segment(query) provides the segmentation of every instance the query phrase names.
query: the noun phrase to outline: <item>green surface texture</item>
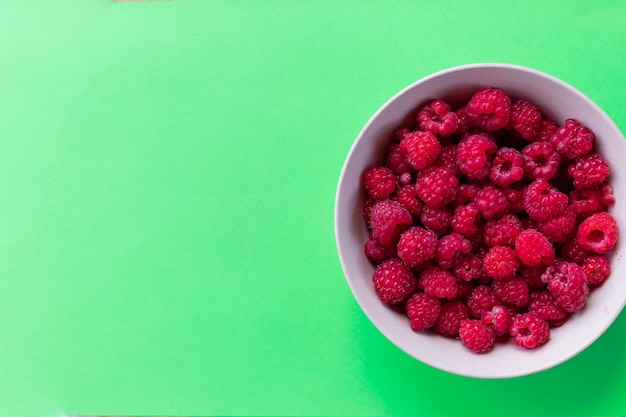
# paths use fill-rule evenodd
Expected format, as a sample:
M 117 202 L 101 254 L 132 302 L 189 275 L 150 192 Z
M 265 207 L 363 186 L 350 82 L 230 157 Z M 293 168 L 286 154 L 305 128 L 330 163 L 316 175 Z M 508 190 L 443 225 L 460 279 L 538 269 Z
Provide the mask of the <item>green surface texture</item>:
M 342 165 L 354 138 L 376 109 L 399 90 L 423 76 L 451 66 L 485 61 L 526 65 L 562 78 L 599 103 L 622 130 L 626 129 L 626 5 L 620 0 L 598 2 L 570 1 L 340 1 L 213 0 L 118 3 L 111 1 L 34 1 L 0 0 L 0 301 L 0 417 L 40 417 L 66 414 L 169 415 L 559 416 L 626 415 L 626 313 L 588 350 L 561 366 L 536 375 L 510 380 L 476 380 L 447 374 L 416 361 L 392 345 L 369 322 L 351 295 L 336 254 L 333 225 L 334 192 Z

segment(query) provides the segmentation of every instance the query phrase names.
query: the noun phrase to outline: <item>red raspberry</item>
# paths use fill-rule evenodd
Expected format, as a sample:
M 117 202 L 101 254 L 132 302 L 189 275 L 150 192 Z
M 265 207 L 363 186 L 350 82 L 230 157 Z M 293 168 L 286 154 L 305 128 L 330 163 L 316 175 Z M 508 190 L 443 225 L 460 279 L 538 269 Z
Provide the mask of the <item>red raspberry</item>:
M 535 142 L 545 142 L 549 141 L 556 132 L 559 127 L 554 121 L 550 119 L 544 118 L 542 121 L 540 129 L 535 138 Z
M 480 258 L 470 253 L 462 256 L 459 261 L 456 265 L 453 270 L 453 274 L 459 279 L 465 281 L 470 281 L 474 279 L 478 279 L 483 276 L 482 261 Z
M 505 127 L 508 123 L 510 119 L 511 107 L 511 99 L 504 91 L 491 87 L 482 89 L 475 93 L 466 106 L 467 115 L 471 123 L 486 131 L 495 131 Z
M 438 157 L 434 163 L 434 165 L 441 166 L 448 168 L 454 176 L 460 176 L 461 172 L 457 165 L 457 143 L 447 143 L 442 145 L 441 150 Z
M 437 238 L 434 232 L 420 227 L 415 226 L 410 228 L 402 234 L 398 243 L 397 248 L 398 257 L 404 261 L 409 266 L 413 268 L 419 268 L 425 265 L 434 258 L 437 242 Z
M 458 127 L 458 118 L 456 114 L 452 112 L 448 104 L 440 100 L 433 100 L 421 108 L 417 114 L 417 122 L 418 120 L 420 130 L 429 132 L 444 137 L 456 132 Z
M 522 223 L 516 215 L 511 213 L 504 213 L 503 215 L 495 219 L 491 219 L 485 223 L 483 238 L 484 243 L 489 246 L 500 246 L 505 245 L 514 246 L 517 236 L 522 232 L 523 228 Z
M 537 230 L 532 229 L 528 229 L 521 232 L 517 237 L 515 243 L 515 253 L 522 264 L 529 266 L 550 265 L 554 262 L 555 256 L 555 251 L 553 246 L 545 236 Z
M 373 205 L 369 211 L 370 216 L 369 221 L 369 225 L 375 238 L 379 240 L 382 244 L 386 245 L 394 243 L 398 240 L 400 235 L 413 220 L 411 214 L 400 204 L 391 200 L 382 200 Z
M 517 100 L 512 104 L 511 109 L 510 120 L 507 127 L 516 131 L 525 139 L 529 141 L 535 140 L 537 133 L 541 130 L 542 122 L 542 115 L 538 108 L 525 100 Z
M 588 153 L 592 151 L 595 138 L 593 132 L 579 123 L 579 122 L 574 119 L 567 119 L 562 127 L 558 128 L 555 134 L 551 137 L 550 141 L 555 147 L 558 152 L 567 158 L 572 159 Z
M 462 321 L 468 318 L 468 310 L 466 305 L 460 300 L 450 300 L 442 304 L 439 316 L 435 324 L 432 328 L 434 332 L 442 335 L 454 337 L 458 335 L 460 327 Z
M 574 235 L 573 237 L 563 244 L 561 246 L 561 252 L 564 258 L 575 263 L 582 264 L 585 259 L 593 253 L 584 249 L 578 242 L 578 241 Z
M 423 226 L 428 228 L 435 232 L 438 236 L 442 236 L 448 233 L 452 219 L 452 211 L 447 208 L 426 207 L 425 206 L 420 218 Z
M 396 190 L 397 184 L 396 178 L 392 170 L 386 167 L 373 167 L 366 170 L 364 174 L 364 187 L 371 198 L 378 200 L 383 200 L 388 198 Z
M 415 131 L 407 134 L 400 143 L 400 146 L 407 154 L 408 161 L 413 168 L 417 170 L 422 170 L 432 165 L 440 152 L 441 146 L 436 136 L 430 132 Z
M 394 257 L 397 257 L 395 245 L 384 245 L 376 239 L 370 239 L 365 243 L 364 248 L 364 252 L 367 257 L 373 262 L 377 264 Z
M 495 305 L 499 304 L 499 300 L 490 286 L 480 285 L 474 288 L 467 301 L 467 306 L 469 310 L 469 316 L 476 318 L 481 318 L 483 313 L 492 309 Z
M 595 188 L 589 188 L 591 189 L 574 190 L 569 193 L 569 199 L 571 207 L 579 219 L 583 219 L 593 214 L 601 211 L 605 211 L 606 207 L 603 203 L 603 196 L 599 189 Z
M 573 164 L 568 167 L 568 173 L 573 179 L 573 184 L 575 188 L 579 189 L 596 187 L 602 184 L 610 175 L 610 170 L 608 165 L 604 159 L 597 153 L 592 153 L 576 158 Z
M 518 213 L 524 210 L 523 201 L 523 196 L 526 186 L 520 183 L 515 183 L 510 186 L 503 189 L 508 203 L 508 211 L 514 213 Z
M 541 346 L 549 340 L 550 334 L 548 323 L 535 313 L 527 313 L 516 316 L 513 320 L 509 333 L 514 339 L 514 343 L 521 348 L 532 349 Z
M 495 336 L 494 331 L 490 327 L 478 320 L 467 319 L 462 321 L 459 332 L 461 342 L 470 350 L 476 353 L 486 353 L 492 349 L 495 341 Z
M 483 323 L 493 329 L 495 335 L 499 336 L 508 335 L 510 327 L 512 323 L 513 317 L 509 310 L 505 307 L 501 305 L 495 305 L 491 310 L 483 312 L 481 319 Z
M 415 170 L 408 161 L 407 152 L 401 147 L 399 143 L 391 142 L 388 147 L 386 157 L 386 166 L 392 170 L 395 173 L 400 175 L 401 174 L 414 172 Z
M 487 220 L 493 218 L 502 213 L 507 209 L 508 205 L 504 191 L 493 185 L 487 183 L 477 194 L 474 203 L 481 213 L 483 218 Z
M 467 107 L 463 106 L 454 111 L 457 117 L 458 121 L 457 134 L 461 134 L 466 133 L 470 124 L 469 118 L 467 114 L 466 108 Z
M 392 143 L 398 143 L 402 141 L 407 134 L 411 132 L 411 130 L 405 127 L 401 128 L 399 128 L 394 131 L 392 135 Z
M 423 209 L 423 205 L 422 201 L 418 197 L 418 188 L 416 184 L 410 184 L 402 186 L 398 190 L 395 196 L 395 200 L 401 204 L 413 215 L 418 216 L 422 213 Z
M 408 266 L 398 258 L 393 258 L 385 261 L 376 267 L 373 277 L 374 289 L 383 303 L 394 304 L 402 302 L 413 293 L 416 283 L 416 279 Z
M 455 207 L 461 206 L 466 204 L 473 203 L 478 192 L 482 188 L 478 185 L 473 183 L 460 183 L 456 198 L 454 203 Z
M 487 276 L 496 279 L 502 279 L 508 277 L 513 276 L 520 266 L 520 262 L 512 248 L 507 246 L 494 246 L 489 249 L 483 260 L 483 269 Z
M 441 308 L 441 302 L 436 298 L 427 296 L 422 293 L 414 293 L 407 301 L 405 306 L 408 318 L 410 319 L 410 323 L 411 329 L 415 332 L 421 332 L 433 326 L 438 318 Z
M 418 190 L 418 195 L 427 206 L 432 207 L 437 207 L 444 206 L 454 201 L 459 186 L 459 182 L 449 169 L 439 166 L 434 166 L 423 171 L 419 174 L 416 182 Z
M 582 265 L 584 272 L 585 270 L 588 285 L 592 285 L 596 286 L 602 284 L 609 276 L 611 271 L 610 264 L 607 258 L 603 256 L 599 255 L 593 255 L 586 258 L 585 259 Z
M 592 215 L 581 222 L 578 228 L 576 237 L 579 244 L 583 249 L 596 253 L 602 254 L 614 248 L 617 242 L 618 236 L 618 227 L 616 221 L 612 215 L 607 212 L 601 212 Z
M 586 275 L 582 267 L 572 262 L 561 261 L 553 266 L 548 267 L 542 276 L 542 280 L 548 283 L 548 290 L 552 293 L 555 298 L 556 304 L 568 312 L 574 312 L 580 310 L 584 305 L 589 291 L 586 281 Z
M 440 238 L 437 244 L 435 252 L 435 259 L 440 267 L 444 269 L 450 269 L 457 265 L 462 255 L 470 252 L 472 248 L 471 242 L 459 234 L 457 233 L 451 233 Z
M 538 222 L 537 225 L 538 230 L 546 236 L 551 242 L 558 243 L 562 243 L 568 240 L 576 230 L 576 216 L 574 212 L 571 208 L 566 208 L 568 209 L 561 214 L 542 222 Z
M 421 273 L 418 279 L 418 287 L 424 290 L 424 293 L 429 296 L 447 299 L 453 299 L 457 296 L 458 290 L 458 284 L 456 278 L 448 271 L 435 266 L 431 266 Z
M 538 266 L 531 267 L 522 264 L 519 271 L 520 275 L 526 282 L 530 291 L 534 291 L 542 289 L 546 287 L 546 284 L 542 281 L 541 277 L 546 267 L 542 265 Z
M 523 162 L 523 158 L 521 153 L 515 149 L 504 147 L 497 151 L 492 161 L 489 177 L 494 184 L 503 187 L 507 187 L 512 183 L 519 181 L 523 178 L 524 174 Z
M 503 303 L 512 305 L 518 308 L 521 308 L 527 306 L 529 301 L 529 290 L 527 282 L 521 277 L 515 276 L 496 280 L 495 279 L 492 285 L 495 294 Z
M 456 207 L 451 223 L 452 229 L 456 232 L 465 236 L 472 236 L 476 234 L 479 228 L 479 223 L 481 219 L 480 211 L 476 205 L 471 203 L 464 206 Z
M 566 317 L 567 312 L 558 306 L 554 297 L 548 290 L 543 290 L 530 293 L 530 299 L 528 307 L 528 311 L 536 314 L 549 323 L 552 327 L 562 324 Z
M 523 165 L 526 176 L 531 179 L 543 178 L 549 180 L 555 176 L 559 168 L 562 158 L 561 156 L 550 142 L 535 142 L 526 146 L 522 151 L 523 161 Z
M 476 135 L 470 135 L 460 141 L 457 148 L 457 164 L 462 173 L 466 175 L 468 179 L 477 180 L 482 180 L 488 178 L 490 172 L 492 155 L 497 151 L 497 146 L 495 142 L 482 135 L 474 134 Z
M 523 198 L 524 208 L 531 218 L 537 221 L 544 221 L 562 213 L 567 209 L 569 200 L 567 196 L 548 183 L 548 181 L 540 178 L 529 184 L 524 193 Z

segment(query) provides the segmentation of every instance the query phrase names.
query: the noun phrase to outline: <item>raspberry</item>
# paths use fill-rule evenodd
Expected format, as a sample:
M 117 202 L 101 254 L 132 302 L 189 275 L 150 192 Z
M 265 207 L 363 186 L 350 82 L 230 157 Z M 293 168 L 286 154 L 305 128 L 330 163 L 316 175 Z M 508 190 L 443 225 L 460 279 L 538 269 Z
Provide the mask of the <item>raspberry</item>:
M 468 310 L 466 305 L 460 300 L 452 300 L 442 303 L 440 314 L 435 324 L 432 328 L 434 332 L 442 335 L 454 337 L 458 335 L 460 327 L 462 321 L 468 318 Z
M 516 100 L 511 107 L 510 120 L 507 127 L 516 131 L 525 139 L 529 141 L 535 140 L 537 134 L 540 130 L 542 125 L 542 115 L 538 108 L 525 100 Z
M 530 291 L 534 291 L 542 289 L 546 287 L 546 284 L 542 281 L 541 276 L 545 270 L 545 266 L 541 265 L 532 267 L 528 266 L 522 264 L 520 268 L 519 274 L 526 282 Z
M 410 325 L 412 330 L 416 332 L 424 331 L 434 325 L 439 315 L 441 308 L 441 302 L 436 298 L 430 297 L 422 293 L 415 293 L 407 300 L 405 306 L 408 318 L 410 319 Z
M 520 266 L 520 262 L 512 248 L 507 246 L 494 246 L 489 249 L 483 260 L 483 269 L 486 275 L 495 279 L 500 279 L 513 276 Z
M 567 172 L 573 179 L 573 184 L 575 188 L 579 189 L 596 187 L 602 184 L 609 176 L 610 170 L 605 160 L 598 153 L 593 153 L 582 156 L 575 159 L 573 164 L 569 166 Z
M 462 134 L 467 132 L 470 123 L 465 106 L 463 106 L 454 111 L 457 117 L 458 121 L 457 134 Z
M 502 336 L 508 334 L 513 319 L 512 315 L 507 308 L 501 305 L 494 305 L 491 310 L 483 312 L 481 319 L 482 323 L 490 327 L 493 331 L 496 336 Z
M 488 178 L 490 172 L 492 155 L 497 151 L 497 146 L 494 141 L 490 140 L 482 135 L 474 134 L 476 135 L 470 135 L 460 141 L 457 148 L 457 164 L 462 173 L 466 175 L 468 179 L 477 180 L 482 180 Z
M 503 303 L 512 305 L 518 308 L 521 308 L 527 306 L 529 301 L 529 290 L 527 282 L 521 277 L 516 276 L 495 280 L 492 285 L 494 293 Z
M 528 311 L 536 314 L 543 319 L 547 321 L 549 325 L 554 326 L 562 324 L 566 317 L 567 312 L 558 306 L 554 297 L 548 290 L 543 290 L 541 291 L 537 291 L 530 294 L 530 299 L 528 307 Z
M 425 207 L 420 217 L 423 226 L 428 228 L 435 232 L 438 236 L 442 236 L 448 233 L 452 219 L 452 212 L 450 209 L 446 208 Z
M 426 295 L 438 298 L 453 299 L 457 296 L 458 290 L 458 284 L 456 278 L 448 271 L 435 266 L 431 266 L 421 273 L 417 283 L 419 288 L 423 289 Z
M 365 243 L 364 248 L 364 252 L 367 257 L 373 262 L 377 264 L 383 262 L 383 261 L 393 257 L 397 257 L 395 245 L 384 245 L 376 239 L 370 239 Z
M 562 127 L 558 128 L 555 134 L 551 137 L 550 141 L 555 147 L 558 152 L 567 158 L 572 159 L 590 152 L 593 148 L 594 140 L 595 138 L 593 132 L 580 124 L 576 119 L 567 119 Z
M 446 167 L 435 166 L 423 171 L 418 175 L 417 182 L 418 195 L 427 206 L 432 207 L 439 207 L 444 206 L 454 201 L 459 185 L 458 179 Z
M 482 262 L 480 258 L 472 254 L 466 254 L 461 257 L 456 265 L 453 270 L 453 274 L 459 279 L 464 281 L 468 281 L 481 278 L 483 275 Z
M 388 147 L 387 151 L 386 162 L 386 166 L 392 170 L 395 173 L 400 175 L 401 174 L 414 172 L 415 170 L 408 161 L 407 152 L 401 147 L 399 143 L 391 142 Z
M 397 248 L 398 257 L 404 261 L 409 266 L 413 268 L 418 268 L 427 264 L 434 257 L 437 243 L 437 238 L 434 232 L 420 227 L 415 226 L 410 228 L 402 234 L 398 243 Z
M 555 251 L 553 246 L 545 236 L 539 231 L 532 229 L 528 229 L 521 232 L 517 237 L 515 243 L 515 253 L 522 264 L 529 266 L 550 265 L 554 262 L 555 256 Z
M 369 211 L 370 216 L 369 223 L 371 229 L 374 237 L 379 240 L 382 244 L 386 245 L 394 243 L 398 240 L 400 235 L 413 220 L 411 214 L 400 204 L 391 200 L 382 200 L 373 205 Z
M 503 91 L 492 87 L 488 87 L 480 90 L 473 95 L 466 106 L 467 115 L 471 123 L 487 131 L 494 131 L 505 127 L 508 123 L 510 119 L 511 107 L 511 101 L 509 96 Z
M 585 270 L 588 285 L 594 285 L 596 286 L 602 284 L 609 276 L 611 271 L 610 264 L 607 258 L 603 256 L 599 255 L 593 255 L 586 258 L 585 259 L 582 265 L 584 272 Z
M 478 192 L 481 189 L 479 185 L 472 183 L 461 183 L 458 189 L 457 196 L 454 203 L 456 207 L 468 204 L 473 203 Z
M 579 244 L 582 248 L 591 252 L 602 254 L 614 248 L 616 244 L 618 236 L 618 227 L 616 221 L 612 215 L 607 212 L 601 212 L 592 215 L 581 222 L 578 228 L 576 237 Z
M 606 210 L 606 206 L 603 202 L 603 196 L 600 190 L 596 188 L 591 188 L 589 189 L 574 190 L 569 193 L 569 199 L 571 207 L 574 212 L 579 219 L 583 219 L 595 213 Z
M 457 265 L 460 259 L 461 255 L 469 253 L 472 248 L 471 242 L 459 234 L 457 233 L 452 233 L 441 237 L 437 243 L 435 254 L 435 258 L 439 266 L 444 269 L 450 269 Z
M 398 258 L 393 258 L 385 261 L 376 267 L 373 276 L 374 289 L 383 303 L 394 304 L 402 302 L 413 293 L 416 283 L 416 279 L 408 266 Z
M 563 213 L 542 222 L 537 222 L 537 229 L 547 237 L 551 242 L 558 243 L 563 243 L 569 239 L 576 229 L 576 216 L 574 212 L 571 208 L 567 208 Z
M 535 138 L 535 142 L 545 142 L 550 141 L 551 137 L 555 134 L 559 127 L 554 121 L 550 119 L 544 118 L 542 121 L 540 129 Z
M 484 227 L 483 242 L 489 246 L 499 246 L 506 245 L 513 246 L 518 235 L 522 232 L 523 228 L 522 223 L 516 215 L 511 213 L 505 213 L 496 219 L 492 219 L 486 222 Z
M 523 201 L 523 196 L 526 186 L 520 183 L 515 183 L 510 186 L 503 189 L 507 200 L 508 206 L 508 211 L 514 213 L 518 213 L 524 210 Z
M 421 108 L 417 114 L 417 120 L 419 124 L 419 129 L 423 131 L 427 131 L 440 136 L 444 137 L 456 132 L 458 127 L 458 118 L 456 114 L 450 110 L 450 106 L 446 103 L 440 100 L 433 100 Z
M 452 229 L 456 232 L 465 236 L 472 236 L 476 234 L 478 230 L 478 225 L 481 219 L 480 211 L 476 205 L 471 203 L 464 206 L 456 207 L 451 223 Z
M 415 131 L 407 134 L 400 143 L 400 147 L 406 152 L 409 164 L 416 170 L 422 170 L 430 166 L 436 159 L 440 151 L 441 146 L 436 136 L 430 132 Z
M 392 170 L 386 167 L 373 167 L 366 170 L 364 174 L 364 187 L 367 191 L 370 197 L 377 200 L 383 200 L 388 198 L 396 190 L 397 184 L 396 178 Z
M 547 180 L 553 178 L 556 174 L 560 165 L 562 157 L 561 156 L 550 142 L 535 142 L 528 145 L 522 150 L 523 164 L 524 171 L 527 177 L 531 179 L 543 178 Z
M 423 209 L 423 205 L 422 201 L 418 197 L 418 188 L 416 184 L 410 184 L 400 187 L 397 192 L 395 196 L 395 200 L 403 206 L 413 215 L 418 216 L 422 213 Z
M 574 312 L 579 310 L 584 306 L 587 294 L 589 293 L 586 281 L 586 275 L 582 267 L 572 262 L 562 261 L 552 266 L 548 267 L 542 276 L 542 280 L 548 283 L 548 289 L 555 298 L 556 304 L 568 312 Z
M 524 208 L 531 218 L 537 221 L 543 221 L 560 214 L 566 210 L 569 201 L 567 196 L 548 183 L 548 181 L 540 178 L 529 184 L 524 192 L 523 199 Z
M 515 344 L 520 347 L 526 349 L 532 349 L 541 346 L 549 340 L 550 334 L 548 323 L 538 315 L 534 313 L 527 313 L 516 316 L 513 320 L 509 333 L 513 338 Z
M 438 157 L 434 163 L 434 165 L 441 166 L 448 168 L 454 176 L 458 176 L 461 174 L 460 170 L 457 165 L 457 144 L 453 143 L 448 143 L 446 144 L 442 144 L 441 150 Z
M 484 219 L 488 220 L 502 213 L 507 209 L 508 205 L 505 194 L 502 190 L 495 186 L 487 183 L 477 194 L 474 203 L 481 213 Z
M 493 330 L 485 324 L 478 320 L 467 319 L 462 321 L 459 332 L 461 342 L 470 350 L 476 353 L 486 353 L 492 349 L 495 341 L 495 335 Z
M 484 285 L 479 285 L 473 289 L 467 301 L 467 306 L 469 310 L 469 316 L 476 318 L 481 318 L 483 313 L 492 309 L 495 305 L 499 304 L 498 298 L 493 291 L 492 287 Z
M 507 187 L 512 183 L 519 181 L 523 178 L 524 174 L 523 162 L 523 158 L 521 153 L 515 149 L 503 147 L 496 152 L 492 162 L 489 177 L 492 182 L 497 185 L 503 187 Z
M 561 246 L 561 252 L 564 258 L 571 261 L 579 264 L 583 263 L 584 259 L 593 254 L 581 246 L 575 236 L 574 236 L 563 244 Z

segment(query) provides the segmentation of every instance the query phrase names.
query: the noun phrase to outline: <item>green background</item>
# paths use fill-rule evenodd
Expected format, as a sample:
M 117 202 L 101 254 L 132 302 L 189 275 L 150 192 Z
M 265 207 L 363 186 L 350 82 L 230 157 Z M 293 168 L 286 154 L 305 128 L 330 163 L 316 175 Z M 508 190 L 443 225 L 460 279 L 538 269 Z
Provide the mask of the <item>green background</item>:
M 626 313 L 589 349 L 563 365 L 539 374 L 511 380 L 477 380 L 449 375 L 412 359 L 388 342 L 368 321 L 349 292 L 336 253 L 333 225 L 335 188 L 345 156 L 362 126 L 382 103 L 411 82 L 446 67 L 477 62 L 502 62 L 529 66 L 561 78 L 594 99 L 624 131 L 626 127 L 626 7 L 621 0 L 597 2 L 408 1 L 234 0 L 120 3 L 109 1 L 34 1 L 0 0 L 0 327 L 0 415 L 41 417 L 68 414 L 186 415 L 415 415 L 421 416 L 626 415 Z

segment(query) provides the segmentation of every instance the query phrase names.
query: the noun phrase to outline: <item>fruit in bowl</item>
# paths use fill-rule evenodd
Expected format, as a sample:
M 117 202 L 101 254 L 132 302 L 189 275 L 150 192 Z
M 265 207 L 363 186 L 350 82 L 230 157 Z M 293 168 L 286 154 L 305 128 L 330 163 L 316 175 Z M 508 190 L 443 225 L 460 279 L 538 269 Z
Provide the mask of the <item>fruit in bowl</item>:
M 593 342 L 615 319 L 626 302 L 626 283 L 618 278 L 622 269 L 618 229 L 623 220 L 619 190 L 624 177 L 618 160 L 626 154 L 625 138 L 606 114 L 583 94 L 558 79 L 528 68 L 501 64 L 480 64 L 458 67 L 436 73 L 409 86 L 383 105 L 361 131 L 344 164 L 337 192 L 335 222 L 338 251 L 349 286 L 366 315 L 389 340 L 414 357 L 437 368 L 463 375 L 488 378 L 512 377 L 540 371 L 569 359 Z

